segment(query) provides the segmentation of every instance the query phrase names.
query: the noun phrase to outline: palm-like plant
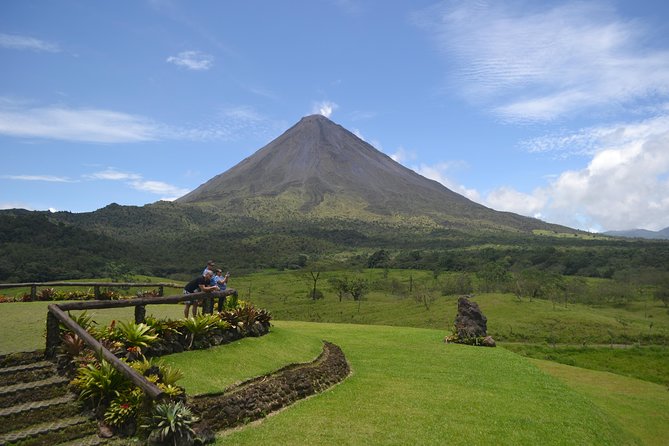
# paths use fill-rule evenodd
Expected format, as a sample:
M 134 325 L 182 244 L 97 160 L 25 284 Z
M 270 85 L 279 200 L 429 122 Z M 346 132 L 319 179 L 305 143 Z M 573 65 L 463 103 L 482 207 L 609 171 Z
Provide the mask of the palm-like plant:
M 85 400 L 91 400 L 99 406 L 103 402 L 109 401 L 114 398 L 119 396 L 121 392 L 125 391 L 131 387 L 131 382 L 127 379 L 108 362 L 103 359 L 99 362 L 86 364 L 77 370 L 77 375 L 71 384 L 80 390 L 80 399 Z
M 205 335 L 210 330 L 217 327 L 220 322 L 221 322 L 219 317 L 213 315 L 205 314 L 203 315 L 199 315 L 195 317 L 191 317 L 184 320 L 182 326 L 185 331 L 189 334 L 190 339 L 189 348 L 191 348 L 195 339 Z
M 190 425 L 198 420 L 188 407 L 181 402 L 158 404 L 154 407 L 150 425 L 151 431 L 150 438 L 154 443 L 163 445 L 170 444 L 174 445 L 191 444 L 196 434 Z
M 149 326 L 143 323 L 138 324 L 134 322 L 120 322 L 117 327 L 119 333 L 119 337 L 123 340 L 127 347 L 147 348 L 158 339 L 158 335 L 154 333 L 153 329 Z

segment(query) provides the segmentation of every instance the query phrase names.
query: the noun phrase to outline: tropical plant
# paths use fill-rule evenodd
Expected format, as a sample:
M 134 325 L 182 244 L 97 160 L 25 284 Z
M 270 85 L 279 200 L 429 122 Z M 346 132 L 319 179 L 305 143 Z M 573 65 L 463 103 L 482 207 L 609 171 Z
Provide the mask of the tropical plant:
M 126 347 L 137 347 L 141 349 L 149 347 L 152 344 L 158 339 L 158 335 L 154 333 L 153 329 L 145 323 L 126 322 L 120 322 L 117 326 L 116 330 L 118 330 L 119 338 L 125 343 Z
M 78 389 L 80 399 L 85 400 L 91 400 L 95 406 L 99 406 L 117 397 L 124 391 L 131 387 L 131 382 L 127 379 L 107 361 L 103 359 L 98 361 L 84 365 L 78 369 L 75 379 L 72 381 L 72 385 Z
M 191 426 L 197 419 L 188 407 L 180 402 L 161 403 L 155 405 L 148 427 L 151 431 L 149 438 L 149 444 L 157 444 L 164 445 L 171 444 L 175 446 L 180 445 L 192 444 L 196 435 Z
M 36 296 L 36 299 L 42 301 L 46 301 L 55 300 L 56 292 L 57 291 L 53 288 L 44 288 L 40 289 Z
M 191 348 L 195 339 L 203 336 L 210 330 L 217 327 L 220 322 L 220 318 L 217 316 L 207 314 L 203 314 L 183 320 L 182 325 L 183 329 L 188 333 L 190 340 L 188 348 Z
M 68 312 L 68 316 L 78 325 L 85 330 L 89 331 L 98 323 L 94 321 L 92 316 L 88 314 L 86 310 L 81 312 L 81 313 L 74 315 Z M 68 327 L 61 323 L 59 326 L 61 332 L 69 331 Z
M 135 421 L 143 401 L 144 395 L 141 389 L 135 388 L 130 391 L 121 393 L 118 397 L 112 400 L 104 414 L 104 419 L 107 424 L 115 427 L 119 427 Z
M 79 356 L 86 346 L 85 342 L 76 334 L 71 332 L 67 332 L 62 335 L 60 347 L 63 353 L 64 353 L 71 358 Z

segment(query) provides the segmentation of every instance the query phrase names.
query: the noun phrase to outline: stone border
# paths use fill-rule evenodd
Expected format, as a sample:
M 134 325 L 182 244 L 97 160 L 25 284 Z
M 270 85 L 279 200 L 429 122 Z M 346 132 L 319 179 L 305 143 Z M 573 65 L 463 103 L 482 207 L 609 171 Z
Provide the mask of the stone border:
M 342 351 L 337 345 L 323 340 L 323 351 L 312 363 L 291 364 L 272 373 L 252 379 L 230 387 L 221 393 L 201 395 L 188 398 L 188 404 L 200 419 L 196 426 L 196 430 L 208 429 L 218 431 L 241 425 L 264 417 L 310 395 L 321 392 L 346 378 L 350 373 L 350 368 Z

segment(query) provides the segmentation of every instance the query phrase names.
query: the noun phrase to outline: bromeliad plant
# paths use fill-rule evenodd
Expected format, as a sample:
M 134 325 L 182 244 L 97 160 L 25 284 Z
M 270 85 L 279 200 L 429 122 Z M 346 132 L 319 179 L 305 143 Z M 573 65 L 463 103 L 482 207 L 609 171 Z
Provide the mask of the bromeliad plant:
M 195 340 L 203 337 L 211 330 L 218 327 L 221 321 L 220 317 L 213 315 L 205 314 L 203 315 L 199 315 L 185 319 L 182 326 L 190 339 L 188 348 L 191 349 Z
M 90 402 L 97 410 L 107 406 L 113 399 L 118 397 L 124 392 L 130 389 L 132 385 L 130 381 L 118 371 L 108 362 L 103 359 L 99 359 L 82 366 L 77 370 L 75 379 L 71 383 L 79 392 L 80 399 Z
M 147 348 L 157 340 L 158 336 L 151 327 L 143 323 L 138 324 L 134 322 L 121 322 L 116 327 L 118 340 L 125 344 L 126 348 L 135 347 L 142 349 Z
M 197 419 L 190 409 L 181 402 L 171 402 L 169 403 L 157 404 L 154 408 L 148 427 L 151 431 L 148 441 L 148 445 L 189 445 L 193 444 L 196 436 L 191 426 Z

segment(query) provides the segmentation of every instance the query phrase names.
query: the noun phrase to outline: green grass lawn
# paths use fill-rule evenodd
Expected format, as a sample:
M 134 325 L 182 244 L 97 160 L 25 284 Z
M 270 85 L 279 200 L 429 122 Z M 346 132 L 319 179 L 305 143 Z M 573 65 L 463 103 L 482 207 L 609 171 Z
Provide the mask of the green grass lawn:
M 587 397 L 541 371 L 526 359 L 504 349 L 490 349 L 444 344 L 439 330 L 339 324 L 319 324 L 300 322 L 277 322 L 274 331 L 260 342 L 269 342 L 275 334 L 308 340 L 327 339 L 342 347 L 352 367 L 352 375 L 342 383 L 325 393 L 303 401 L 259 423 L 226 433 L 216 444 L 272 444 L 347 445 L 370 444 L 393 445 L 420 444 L 551 445 L 566 444 L 650 444 L 627 430 Z M 219 370 L 223 374 L 234 369 L 234 365 L 222 363 Z
M 571 388 L 588 398 L 610 417 L 618 422 L 626 430 L 647 445 L 667 445 L 669 437 L 669 391 L 667 387 L 610 373 L 585 369 L 542 360 L 530 360 L 541 369 L 561 380 Z
M 165 359 L 183 369 L 187 376 L 180 383 L 192 394 L 220 391 L 231 384 L 272 371 L 289 363 L 310 361 L 319 354 L 323 338 L 341 346 L 352 366 L 352 375 L 342 383 L 324 393 L 300 402 L 263 421 L 224 434 L 217 444 L 374 444 L 524 444 L 616 444 L 662 444 L 669 435 L 668 411 L 669 401 L 667 387 L 607 373 L 598 373 L 552 363 L 537 363 L 551 374 L 544 373 L 530 360 L 503 348 L 492 349 L 443 344 L 444 330 L 353 324 L 314 323 L 293 321 L 276 321 L 269 336 L 251 338 L 213 349 L 170 356 Z M 0 304 L 0 322 L 4 328 L 0 340 L 0 353 L 42 348 L 47 302 Z M 132 318 L 132 308 L 91 312 L 99 323 Z M 149 306 L 148 312 L 161 317 L 179 318 L 182 314 L 182 305 Z

